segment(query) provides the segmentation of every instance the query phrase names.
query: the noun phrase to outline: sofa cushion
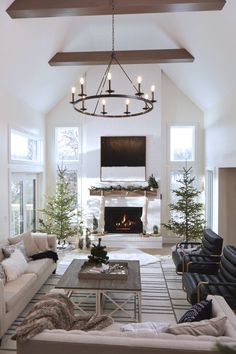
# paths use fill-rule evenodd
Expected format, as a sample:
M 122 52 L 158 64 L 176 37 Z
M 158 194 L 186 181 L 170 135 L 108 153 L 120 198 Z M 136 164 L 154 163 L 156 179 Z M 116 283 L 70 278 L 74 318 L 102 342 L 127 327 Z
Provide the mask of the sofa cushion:
M 197 322 L 193 322 L 189 323 L 189 322 L 179 324 L 172 326 L 170 326 L 167 330 L 168 333 L 179 335 L 184 334 L 189 334 L 195 336 L 203 335 L 216 336 L 221 336 L 224 334 L 225 330 L 225 326 L 227 318 L 226 316 L 219 316 L 209 320 L 205 320 Z
M 48 240 L 47 235 L 47 233 L 32 233 L 32 235 L 36 244 L 36 245 L 41 252 L 43 252 L 49 250 Z
M 53 260 L 48 258 L 43 258 L 45 259 L 34 260 L 36 261 L 30 261 L 26 270 L 25 271 L 26 274 L 33 273 L 37 275 L 37 277 L 39 277 L 43 275 L 52 264 L 53 262 Z
M 188 310 L 186 312 L 180 319 L 178 322 L 179 323 L 190 322 L 200 321 L 205 319 L 209 319 L 211 318 L 212 308 L 212 300 L 202 300 L 202 301 L 198 303 L 193 306 Z
M 6 272 L 7 281 L 12 281 L 17 279 L 20 275 L 24 273 L 28 266 L 27 262 L 24 256 L 20 250 L 16 249 L 11 255 L 10 257 L 5 259 L 2 261 L 2 265 L 4 268 L 5 274 Z
M 32 274 L 24 274 L 20 276 L 20 277 L 13 281 L 7 282 L 4 288 L 4 294 L 6 302 L 6 312 L 11 311 L 14 306 L 19 302 L 21 302 L 24 297 L 24 296 L 30 289 L 34 284 L 37 278 L 37 276 L 36 275 L 31 273 Z
M 26 254 L 28 257 L 32 256 L 32 255 L 40 252 L 40 249 L 38 248 L 33 236 L 32 236 L 31 232 L 28 232 L 23 234 L 23 241 L 25 249 Z
M 19 235 L 12 236 L 8 238 L 8 241 L 10 245 L 14 245 L 22 241 L 23 241 L 23 234 L 19 234 Z

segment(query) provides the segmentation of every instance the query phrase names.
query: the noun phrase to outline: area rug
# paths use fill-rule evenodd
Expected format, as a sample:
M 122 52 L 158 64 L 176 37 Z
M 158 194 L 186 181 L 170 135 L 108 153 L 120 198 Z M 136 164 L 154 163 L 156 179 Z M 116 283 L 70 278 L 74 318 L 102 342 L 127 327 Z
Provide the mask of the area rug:
M 126 248 L 128 249 L 122 249 L 115 251 L 110 251 L 108 254 L 110 260 L 139 260 L 140 264 L 140 266 L 142 266 L 150 264 L 155 263 L 160 260 L 160 256 L 154 256 L 144 252 L 138 249 Z M 59 273 L 57 274 L 63 274 L 65 270 L 72 261 L 74 259 L 87 259 L 88 255 L 83 253 L 73 252 L 72 252 L 65 255 L 60 262 L 57 272 Z
M 150 264 L 141 266 L 142 300 L 142 322 L 149 321 L 175 323 L 190 306 L 186 299 L 186 295 L 182 289 L 182 285 L 181 276 L 176 275 L 174 266 L 172 260 L 168 257 L 163 257 L 160 260 Z M 3 338 L 0 350 L 0 354 L 14 354 L 16 351 L 16 342 L 10 339 L 15 332 L 16 327 L 22 322 L 34 303 L 38 301 L 42 295 L 52 290 L 61 277 L 60 273 L 49 277 L 47 282 L 43 286 L 12 325 Z M 86 297 L 85 294 L 77 293 L 72 295 L 72 300 L 76 302 L 81 302 L 82 309 L 87 312 L 93 312 L 95 308 L 95 299 L 92 297 Z M 131 321 L 130 317 L 118 311 L 113 315 L 114 321 L 126 323 Z M 125 307 L 128 313 L 133 311 L 133 304 L 130 300 Z M 108 301 L 105 305 L 105 313 L 110 313 L 112 304 Z M 116 294 L 116 301 L 120 302 L 124 301 L 123 294 Z M 63 259 L 58 268 L 61 273 L 65 266 L 65 263 Z M 67 255 L 64 260 L 69 260 Z M 114 255 L 118 254 L 115 250 Z

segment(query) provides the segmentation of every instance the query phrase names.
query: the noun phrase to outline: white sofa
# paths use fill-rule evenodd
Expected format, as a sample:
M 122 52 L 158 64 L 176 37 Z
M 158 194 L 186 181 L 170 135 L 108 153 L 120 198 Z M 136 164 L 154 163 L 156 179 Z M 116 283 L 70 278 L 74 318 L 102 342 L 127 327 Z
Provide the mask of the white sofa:
M 222 297 L 216 296 L 209 296 L 212 300 L 212 312 L 214 317 L 223 315 L 227 317 L 224 335 L 220 337 L 216 337 L 203 335 L 199 336 L 187 335 L 175 335 L 167 333 L 163 333 L 156 335 L 144 333 L 143 334 L 137 333 L 132 335 L 127 332 L 121 332 L 115 323 L 116 331 L 113 325 L 102 331 L 85 332 L 81 331 L 50 330 L 46 330 L 24 343 L 17 343 L 17 354 L 42 354 L 46 353 L 55 354 L 76 354 L 80 353 L 87 354 L 95 354 L 99 353 L 108 354 L 118 354 L 122 353 L 129 354 L 197 354 L 195 353 L 205 354 L 210 353 L 219 354 L 215 344 L 218 343 L 236 346 L 236 319 L 235 315 Z
M 4 286 L 3 282 L 0 278 L 0 339 L 13 322 L 22 311 L 31 299 L 44 283 L 47 279 L 54 271 L 56 268 L 56 263 L 52 259 L 46 258 L 29 262 L 26 271 L 20 277 L 15 280 L 7 282 Z M 57 246 L 57 239 L 55 235 L 47 235 L 48 246 L 51 250 L 56 252 Z M 5 246 L 10 244 L 11 240 L 10 238 L 9 240 L 1 244 L 0 245 L 0 260 L 4 259 L 3 258 L 2 249 Z M 22 237 L 18 236 L 18 240 Z

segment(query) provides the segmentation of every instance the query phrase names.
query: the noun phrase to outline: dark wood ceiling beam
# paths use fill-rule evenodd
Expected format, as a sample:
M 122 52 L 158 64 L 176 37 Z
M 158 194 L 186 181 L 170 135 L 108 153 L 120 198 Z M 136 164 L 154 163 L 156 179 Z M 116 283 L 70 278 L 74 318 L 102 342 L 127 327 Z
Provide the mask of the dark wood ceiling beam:
M 116 57 L 121 64 L 144 64 L 167 63 L 194 62 L 194 58 L 187 50 L 183 49 L 166 49 L 162 50 L 141 50 L 119 51 L 115 52 Z M 96 51 L 94 52 L 60 52 L 56 53 L 54 57 L 50 59 L 49 64 L 52 66 L 61 66 L 94 65 L 107 65 L 111 57 L 111 51 Z
M 8 7 L 7 12 L 11 18 L 17 18 L 51 17 L 67 16 L 74 16 L 107 15 L 111 14 L 112 9 L 111 0 L 16 0 Z M 115 13 L 118 14 L 154 13 L 173 12 L 198 11 L 204 11 L 221 10 L 224 6 L 227 0 L 115 0 Z

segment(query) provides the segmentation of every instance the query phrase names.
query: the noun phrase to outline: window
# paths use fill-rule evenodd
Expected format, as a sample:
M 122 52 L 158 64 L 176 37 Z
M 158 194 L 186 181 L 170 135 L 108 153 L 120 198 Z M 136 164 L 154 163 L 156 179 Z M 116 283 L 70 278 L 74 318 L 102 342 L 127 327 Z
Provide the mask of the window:
M 39 138 L 33 137 L 25 133 L 12 129 L 11 128 L 10 137 L 10 154 L 11 160 L 22 161 L 39 162 L 41 159 L 41 141 Z
M 57 161 L 78 161 L 79 159 L 79 128 L 77 127 L 60 127 L 56 128 L 56 157 Z
M 184 161 L 194 161 L 195 157 L 195 127 L 193 126 L 171 126 L 170 129 L 170 160 L 171 162 Z

